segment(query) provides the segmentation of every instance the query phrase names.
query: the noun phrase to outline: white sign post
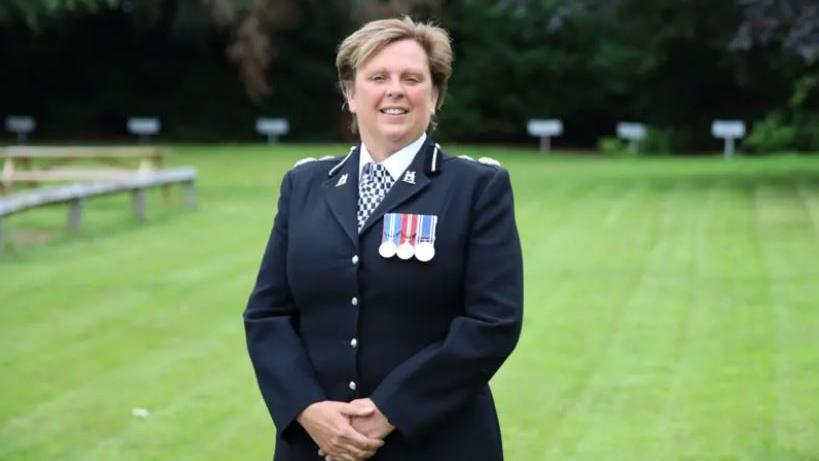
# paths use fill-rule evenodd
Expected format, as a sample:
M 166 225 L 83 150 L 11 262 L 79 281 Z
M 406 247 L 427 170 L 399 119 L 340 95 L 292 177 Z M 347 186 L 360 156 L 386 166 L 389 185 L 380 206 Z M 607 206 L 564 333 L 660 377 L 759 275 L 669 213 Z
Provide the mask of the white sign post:
M 714 120 L 711 127 L 711 132 L 714 137 L 724 139 L 724 154 L 725 158 L 729 158 L 733 156 L 734 152 L 734 140 L 737 139 L 742 138 L 745 134 L 746 129 L 743 121 L 735 120 Z
M 129 132 L 140 137 L 140 141 L 144 143 L 149 141 L 150 137 L 159 133 L 161 125 L 158 118 L 146 117 L 132 117 L 128 119 L 127 126 Z
M 261 134 L 267 136 L 268 143 L 274 143 L 278 142 L 278 137 L 287 134 L 289 131 L 289 124 L 287 120 L 282 118 L 259 118 L 256 123 L 256 130 Z
M 17 137 L 17 144 L 25 144 L 28 133 L 32 132 L 36 127 L 35 119 L 31 116 L 11 115 L 6 117 L 5 123 L 7 131 L 16 133 Z
M 551 147 L 551 137 L 561 135 L 563 131 L 563 124 L 561 120 L 553 119 L 533 119 L 528 122 L 527 128 L 528 132 L 531 136 L 540 138 L 540 150 L 543 152 L 549 152 Z
M 646 128 L 644 124 L 631 122 L 619 122 L 616 127 L 617 136 L 628 141 L 629 143 L 629 147 L 632 153 L 637 154 L 638 152 L 638 144 L 640 140 L 644 139 L 646 132 Z

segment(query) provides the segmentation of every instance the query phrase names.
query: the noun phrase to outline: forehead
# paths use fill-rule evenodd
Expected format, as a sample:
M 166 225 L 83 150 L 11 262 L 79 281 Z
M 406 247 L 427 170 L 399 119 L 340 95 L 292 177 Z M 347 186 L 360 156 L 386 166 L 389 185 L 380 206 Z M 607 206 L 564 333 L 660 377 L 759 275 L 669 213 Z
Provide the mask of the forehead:
M 416 41 L 412 39 L 403 39 L 389 44 L 385 46 L 365 59 L 359 67 L 360 70 L 374 70 L 384 68 L 388 68 L 392 70 L 404 70 L 429 71 L 428 59 L 427 54 L 423 47 Z

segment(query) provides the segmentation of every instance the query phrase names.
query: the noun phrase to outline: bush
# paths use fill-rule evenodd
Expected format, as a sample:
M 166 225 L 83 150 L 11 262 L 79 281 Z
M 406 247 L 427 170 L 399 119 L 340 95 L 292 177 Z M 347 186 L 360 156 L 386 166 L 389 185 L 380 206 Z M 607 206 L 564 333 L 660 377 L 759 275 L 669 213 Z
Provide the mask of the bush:
M 667 154 L 674 151 L 674 132 L 670 129 L 660 129 L 647 126 L 645 138 L 640 143 L 640 150 L 642 153 L 655 154 Z
M 743 143 L 743 147 L 751 149 L 754 152 L 763 153 L 778 152 L 797 149 L 797 131 L 795 127 L 785 122 L 783 117 L 779 112 L 774 112 L 769 114 L 762 120 L 755 123 L 749 135 Z
M 609 136 L 600 138 L 597 143 L 597 147 L 600 152 L 607 155 L 626 155 L 630 153 L 628 146 L 625 142 L 616 137 Z

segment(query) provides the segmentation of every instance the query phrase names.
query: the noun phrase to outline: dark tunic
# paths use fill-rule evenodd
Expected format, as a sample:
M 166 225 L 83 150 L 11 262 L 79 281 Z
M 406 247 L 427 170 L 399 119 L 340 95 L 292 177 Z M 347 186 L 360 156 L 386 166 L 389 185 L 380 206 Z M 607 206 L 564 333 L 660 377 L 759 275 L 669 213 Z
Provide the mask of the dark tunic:
M 277 429 L 275 461 L 318 461 L 317 446 L 295 419 L 310 403 L 326 400 L 348 401 L 369 396 L 396 428 L 372 460 L 501 460 L 503 456 L 497 416 L 488 382 L 515 346 L 521 330 L 523 293 L 521 250 L 514 217 L 513 198 L 508 172 L 501 167 L 446 155 L 428 138 L 406 171 L 415 175 L 398 180 L 358 234 L 356 227 L 359 148 L 343 159 L 315 161 L 292 168 L 282 180 L 278 211 L 244 318 L 249 352 L 263 396 Z M 383 219 L 386 212 L 434 215 L 438 217 L 434 258 L 427 262 L 379 256 Z

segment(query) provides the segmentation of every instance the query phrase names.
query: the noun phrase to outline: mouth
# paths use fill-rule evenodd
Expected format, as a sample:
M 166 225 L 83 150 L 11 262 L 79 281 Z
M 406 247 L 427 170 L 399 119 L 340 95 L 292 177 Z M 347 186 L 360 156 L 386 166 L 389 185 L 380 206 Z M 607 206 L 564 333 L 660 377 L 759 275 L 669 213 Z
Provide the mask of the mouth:
M 379 109 L 379 112 L 386 115 L 390 115 L 394 116 L 408 114 L 409 110 L 404 108 L 398 107 L 384 107 L 386 108 Z

